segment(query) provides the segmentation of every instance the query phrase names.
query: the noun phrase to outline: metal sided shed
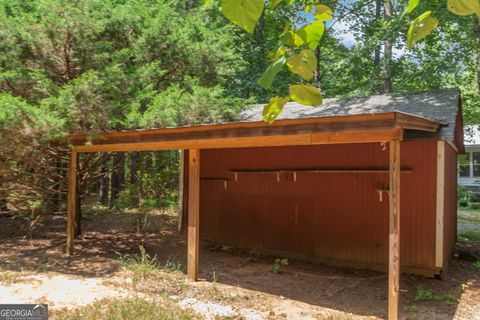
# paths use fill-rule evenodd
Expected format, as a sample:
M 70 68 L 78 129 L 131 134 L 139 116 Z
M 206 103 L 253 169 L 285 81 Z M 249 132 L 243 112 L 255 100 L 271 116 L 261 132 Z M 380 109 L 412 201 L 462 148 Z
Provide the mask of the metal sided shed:
M 200 239 L 245 248 L 260 248 L 265 251 L 337 264 L 388 270 L 389 319 L 397 319 L 398 311 L 400 271 L 434 275 L 443 271 L 453 250 L 456 238 L 456 154 L 463 152 L 463 141 L 460 93 L 456 90 L 439 90 L 403 96 L 384 95 L 350 100 L 327 99 L 319 108 L 305 107 L 292 103 L 287 104 L 281 117 L 272 125 L 261 121 L 262 106 L 258 106 L 243 113 L 239 122 L 211 124 L 188 127 L 101 133 L 91 137 L 87 134 L 72 135 L 68 137 L 71 147 L 68 206 L 67 253 L 72 254 L 75 236 L 80 228 L 78 216 L 77 168 L 78 152 L 112 152 L 178 149 L 185 151 L 182 222 L 187 232 L 187 274 L 193 280 L 197 280 Z

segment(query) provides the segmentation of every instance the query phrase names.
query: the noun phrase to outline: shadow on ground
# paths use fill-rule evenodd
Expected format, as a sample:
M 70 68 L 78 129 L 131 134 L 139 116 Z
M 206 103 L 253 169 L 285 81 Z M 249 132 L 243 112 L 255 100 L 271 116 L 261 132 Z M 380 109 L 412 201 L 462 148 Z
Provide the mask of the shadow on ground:
M 158 214 L 150 216 L 150 225 L 144 234 L 137 234 L 134 230 L 130 216 L 123 214 L 102 214 L 100 215 L 89 215 L 83 219 L 83 236 L 75 242 L 75 254 L 71 257 L 65 256 L 65 220 L 48 220 L 35 233 L 31 240 L 14 235 L 16 230 L 15 221 L 9 218 L 0 220 L 0 269 L 5 270 L 50 271 L 77 276 L 92 277 L 113 275 L 118 269 L 118 254 L 137 252 L 141 244 L 151 256 L 156 255 L 161 264 L 170 261 L 185 265 L 186 255 L 186 244 L 177 231 L 177 221 L 175 216 L 167 214 Z M 254 259 L 244 252 L 217 247 L 202 246 L 200 256 L 200 277 L 209 282 L 215 277 L 216 282 L 283 297 L 308 305 L 348 312 L 356 315 L 385 318 L 387 308 L 387 279 L 385 274 L 371 271 L 335 268 L 297 261 L 292 261 L 277 274 L 272 273 L 273 262 L 276 257 L 262 257 Z M 442 281 L 415 276 L 403 275 L 401 279 L 401 314 L 407 319 L 458 319 L 469 319 L 468 307 L 463 311 L 461 304 L 478 305 L 480 298 L 480 271 L 469 261 L 453 259 L 448 272 Z M 418 300 L 420 290 L 431 293 L 431 297 Z M 474 248 L 480 249 L 480 243 L 473 243 Z

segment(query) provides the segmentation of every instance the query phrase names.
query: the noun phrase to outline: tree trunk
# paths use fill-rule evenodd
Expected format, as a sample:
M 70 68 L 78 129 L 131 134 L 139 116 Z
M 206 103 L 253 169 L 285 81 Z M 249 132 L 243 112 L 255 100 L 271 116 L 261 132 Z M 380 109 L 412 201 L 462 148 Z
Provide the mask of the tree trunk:
M 259 49 L 259 62 L 257 66 L 259 71 L 263 73 L 266 68 L 266 64 L 265 60 L 266 58 L 265 39 L 265 19 L 264 12 L 266 11 L 263 11 L 260 17 L 257 25 L 255 31 L 255 39 L 257 46 Z M 259 87 L 261 100 L 265 100 L 266 99 L 265 94 L 265 90 L 261 87 Z
M 380 45 L 376 47 L 374 54 L 374 60 L 375 72 L 378 72 L 380 64 L 381 55 L 380 50 L 381 52 L 381 48 Z M 381 18 L 382 0 L 375 0 L 375 22 L 378 24 L 380 22 Z
M 136 184 L 138 181 L 138 171 L 139 153 L 137 152 L 132 152 L 134 153 L 130 153 L 130 183 L 132 184 Z
M 100 183 L 100 203 L 105 206 L 109 206 L 109 198 L 110 182 L 110 178 L 108 172 L 108 166 L 109 154 L 104 153 L 102 156 L 101 174 Z
M 384 78 L 383 93 L 390 93 L 392 85 L 391 82 L 391 75 L 392 53 L 392 43 L 391 39 L 386 39 L 384 43 Z M 384 17 L 387 22 L 391 20 L 392 16 L 391 0 L 384 0 Z
M 480 18 L 476 17 L 475 18 L 476 23 L 476 27 L 477 47 L 477 88 L 480 95 Z
M 112 208 L 118 198 L 120 193 L 123 189 L 125 180 L 125 158 L 124 153 L 119 152 L 114 154 L 112 164 L 111 186 L 110 191 L 110 208 Z

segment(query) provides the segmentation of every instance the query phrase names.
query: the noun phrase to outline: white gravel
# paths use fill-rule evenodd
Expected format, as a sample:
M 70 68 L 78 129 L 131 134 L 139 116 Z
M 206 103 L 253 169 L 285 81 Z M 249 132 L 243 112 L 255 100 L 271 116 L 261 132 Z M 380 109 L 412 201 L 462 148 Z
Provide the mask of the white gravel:
M 253 310 L 247 309 L 236 309 L 228 305 L 209 302 L 204 302 L 199 300 L 195 298 L 187 298 L 179 301 L 179 306 L 183 308 L 187 308 L 191 309 L 204 317 L 208 320 L 212 320 L 216 317 L 226 317 L 241 316 L 247 320 L 260 320 L 265 319 Z

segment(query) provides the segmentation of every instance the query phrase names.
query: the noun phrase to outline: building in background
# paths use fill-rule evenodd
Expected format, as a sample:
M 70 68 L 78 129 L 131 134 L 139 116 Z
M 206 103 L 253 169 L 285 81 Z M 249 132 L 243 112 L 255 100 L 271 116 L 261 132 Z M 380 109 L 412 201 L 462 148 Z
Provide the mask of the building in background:
M 472 191 L 480 191 L 480 125 L 468 125 L 464 127 L 464 137 L 465 153 L 458 156 L 458 184 L 465 186 Z

